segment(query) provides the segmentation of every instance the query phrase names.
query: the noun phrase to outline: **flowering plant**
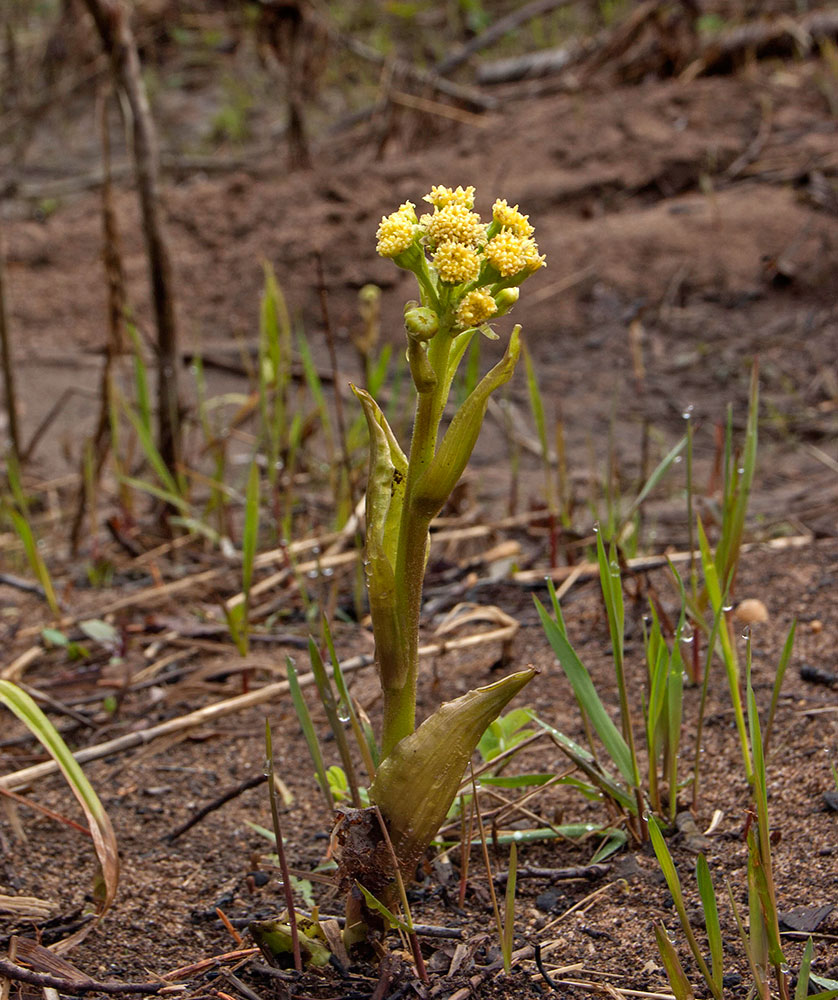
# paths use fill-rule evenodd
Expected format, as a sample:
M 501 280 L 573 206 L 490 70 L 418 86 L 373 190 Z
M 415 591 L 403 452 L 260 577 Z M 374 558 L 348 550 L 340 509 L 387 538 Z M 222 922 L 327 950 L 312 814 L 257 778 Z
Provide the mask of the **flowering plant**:
M 544 265 L 528 218 L 504 200 L 495 200 L 488 225 L 474 210 L 474 188 L 434 186 L 425 199 L 433 210 L 418 216 L 411 201 L 380 221 L 377 252 L 415 275 L 420 298 L 405 305 L 406 356 L 417 396 L 412 439 L 406 456 L 376 401 L 363 389 L 352 387 L 366 414 L 370 435 L 370 460 L 366 502 L 366 568 L 378 672 L 383 695 L 382 760 L 370 789 L 370 798 L 383 814 L 400 868 L 407 877 L 447 813 L 469 760 L 484 730 L 534 674 L 524 670 L 442 706 L 415 731 L 415 710 L 419 624 L 423 581 L 429 548 L 429 528 L 462 475 L 478 437 L 490 395 L 511 378 L 520 354 L 520 326 L 513 328 L 504 356 L 479 382 L 459 408 L 440 440 L 440 427 L 456 371 L 475 332 L 498 339 L 488 322 L 506 314 L 517 301 L 520 284 Z M 359 868 L 344 850 L 340 866 L 352 884 Z M 366 887 L 373 892 L 387 889 L 367 879 Z

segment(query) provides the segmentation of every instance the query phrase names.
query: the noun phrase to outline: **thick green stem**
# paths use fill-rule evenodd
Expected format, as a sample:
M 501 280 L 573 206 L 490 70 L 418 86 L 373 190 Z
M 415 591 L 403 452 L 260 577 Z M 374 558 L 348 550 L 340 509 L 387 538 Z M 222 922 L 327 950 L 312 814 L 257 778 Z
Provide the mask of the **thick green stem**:
M 413 493 L 417 481 L 434 456 L 441 419 L 450 386 L 446 371 L 452 340 L 449 329 L 441 329 L 428 346 L 428 359 L 436 375 L 436 382 L 431 390 L 419 393 L 410 450 L 395 569 L 396 603 L 397 618 L 402 625 L 402 669 L 393 672 L 405 680 L 399 687 L 384 686 L 382 741 L 382 754 L 385 758 L 401 739 L 413 732 L 415 727 L 415 694 L 418 659 L 418 635 L 429 520 L 414 508 Z

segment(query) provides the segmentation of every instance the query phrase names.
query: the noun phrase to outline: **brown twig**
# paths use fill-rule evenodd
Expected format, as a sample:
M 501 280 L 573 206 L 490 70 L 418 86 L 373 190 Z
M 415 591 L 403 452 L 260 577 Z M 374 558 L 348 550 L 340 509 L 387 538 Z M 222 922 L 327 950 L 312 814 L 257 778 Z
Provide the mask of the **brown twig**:
M 9 440 L 12 453 L 17 459 L 21 459 L 19 426 L 18 422 L 14 367 L 8 323 L 8 308 L 5 289 L 5 254 L 2 236 L 2 229 L 0 229 L 0 364 L 2 371 Z
M 285 853 L 277 800 L 277 793 L 274 778 L 274 766 L 270 724 L 266 718 L 267 779 L 272 820 L 279 867 L 282 875 L 283 887 L 291 938 L 291 944 L 295 970 L 302 972 L 302 961 L 297 920 L 290 875 Z
M 73 756 L 81 763 L 109 756 L 122 751 L 146 745 L 155 739 L 180 733 L 203 724 L 209 723 L 234 712 L 261 704 L 288 693 L 289 686 L 287 681 L 280 681 L 250 692 L 206 706 L 196 711 L 137 732 L 130 733 L 79 751 Z M 0 784 L 5 788 L 16 789 L 24 786 L 41 777 L 54 773 L 59 768 L 54 760 L 49 760 L 14 772 L 0 778 Z M 371 665 L 374 661 L 372 656 L 358 656 L 341 664 L 344 674 Z M 308 673 L 299 677 L 299 686 L 304 687 L 314 683 L 314 673 Z
M 172 988 L 168 983 L 149 983 L 100 981 L 89 978 L 69 979 L 48 974 L 34 972 L 16 965 L 0 957 L 0 976 L 12 981 L 20 982 L 46 989 L 51 988 L 63 994 L 79 996 L 92 992 L 111 994 L 127 993 L 153 995 Z
M 408 936 L 418 977 L 426 986 L 430 983 L 422 954 L 415 927 L 413 925 L 399 860 L 392 843 L 387 825 L 378 805 L 374 807 L 381 831 L 392 861 L 394 874 L 398 886 L 408 928 Z
M 264 774 L 257 774 L 249 777 L 202 807 L 191 817 L 163 838 L 168 843 L 172 843 L 206 817 L 233 799 L 247 791 L 264 783 L 265 779 Z
M 532 866 L 518 867 L 517 872 L 517 879 L 528 878 L 537 878 L 546 879 L 552 882 L 577 879 L 595 880 L 604 876 L 610 869 L 610 864 L 597 863 L 589 865 L 563 868 L 543 868 Z M 494 881 L 501 885 L 506 883 L 508 872 L 495 872 Z
M 158 450 L 168 468 L 173 471 L 177 468 L 180 452 L 179 411 L 177 380 L 178 365 L 177 332 L 174 303 L 171 260 L 160 214 L 159 180 L 160 174 L 158 143 L 144 82 L 137 48 L 126 8 L 119 0 L 84 0 L 96 25 L 103 47 L 110 57 L 116 83 L 125 95 L 131 114 L 134 166 L 151 282 L 151 290 L 157 333 Z
M 531 0 L 531 2 L 505 16 L 498 19 L 484 31 L 474 37 L 436 64 L 435 72 L 441 75 L 449 73 L 466 61 L 475 53 L 499 41 L 507 34 L 528 21 L 551 12 L 574 1 L 572 0 Z

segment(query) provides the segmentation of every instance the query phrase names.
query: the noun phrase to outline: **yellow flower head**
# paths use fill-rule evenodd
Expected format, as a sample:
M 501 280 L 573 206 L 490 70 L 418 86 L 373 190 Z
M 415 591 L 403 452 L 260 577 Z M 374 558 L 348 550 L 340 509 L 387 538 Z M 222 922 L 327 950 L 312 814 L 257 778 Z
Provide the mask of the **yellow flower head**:
M 433 263 L 441 280 L 445 283 L 455 285 L 474 280 L 478 275 L 480 267 L 480 260 L 476 251 L 471 247 L 451 240 L 440 243 L 433 259 Z
M 377 231 L 377 252 L 384 257 L 393 258 L 397 256 L 409 247 L 413 241 L 417 222 L 413 203 L 406 202 L 400 206 L 398 211 L 383 217 Z
M 480 289 L 476 289 L 467 293 L 461 300 L 456 312 L 456 317 L 458 325 L 464 328 L 475 327 L 487 321 L 497 310 L 497 305 L 493 297 L 485 291 Z
M 503 229 L 488 242 L 484 251 L 486 259 L 494 266 L 501 276 L 506 277 L 517 274 L 527 266 L 528 258 L 525 243 L 530 243 L 534 241 L 524 241 L 509 229 Z
M 434 185 L 428 195 L 424 196 L 423 200 L 428 202 L 438 209 L 451 204 L 459 205 L 468 209 L 473 208 L 475 188 L 471 185 L 464 189 L 459 185 L 456 190 L 448 187 Z
M 497 199 L 493 206 L 493 219 L 503 227 L 510 229 L 516 235 L 522 238 L 530 237 L 534 231 L 533 226 L 528 222 L 529 217 L 522 214 L 518 211 L 518 206 L 510 207 L 505 199 Z
M 539 255 L 537 243 L 532 239 L 527 238 L 522 241 L 522 247 L 526 263 L 525 265 L 529 273 L 533 273 L 538 270 L 543 266 L 546 266 L 546 255 Z
M 479 215 L 469 210 L 465 205 L 451 203 L 437 210 L 431 215 L 423 215 L 419 223 L 426 231 L 431 243 L 435 246 L 451 241 L 475 247 L 482 245 L 486 239 L 486 227 L 481 221 Z

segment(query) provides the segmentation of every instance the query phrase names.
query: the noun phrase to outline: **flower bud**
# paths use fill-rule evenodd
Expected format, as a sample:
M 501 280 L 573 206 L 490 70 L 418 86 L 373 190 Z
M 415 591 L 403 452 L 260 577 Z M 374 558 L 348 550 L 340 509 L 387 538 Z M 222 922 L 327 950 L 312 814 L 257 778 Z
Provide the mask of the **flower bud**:
M 502 289 L 496 294 L 495 299 L 497 306 L 497 311 L 496 315 L 501 316 L 506 314 L 518 301 L 520 294 L 520 287 L 508 287 Z
M 439 317 L 431 308 L 419 306 L 407 309 L 405 313 L 405 328 L 408 335 L 412 340 L 423 342 L 431 340 L 437 332 L 439 327 Z

